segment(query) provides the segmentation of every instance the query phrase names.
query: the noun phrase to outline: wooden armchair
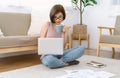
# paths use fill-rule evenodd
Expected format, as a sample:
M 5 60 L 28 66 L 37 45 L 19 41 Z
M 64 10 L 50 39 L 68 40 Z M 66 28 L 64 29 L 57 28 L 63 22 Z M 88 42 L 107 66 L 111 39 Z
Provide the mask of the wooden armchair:
M 114 59 L 115 52 L 115 48 L 120 48 L 120 16 L 117 16 L 115 27 L 115 28 L 108 27 L 104 27 L 100 26 L 98 27 L 99 31 L 99 37 L 97 51 L 97 56 L 100 56 L 100 47 L 103 46 L 112 47 L 112 56 Z M 102 29 L 106 29 L 109 30 L 109 34 L 111 35 L 103 35 L 102 33 Z M 114 32 L 113 33 L 113 31 L 114 31 Z

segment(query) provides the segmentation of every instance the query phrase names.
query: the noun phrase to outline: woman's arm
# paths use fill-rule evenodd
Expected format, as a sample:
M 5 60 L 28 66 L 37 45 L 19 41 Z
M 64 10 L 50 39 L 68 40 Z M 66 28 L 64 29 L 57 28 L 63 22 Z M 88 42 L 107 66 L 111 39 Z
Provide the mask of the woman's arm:
M 49 25 L 49 22 L 45 23 L 42 27 L 40 32 L 40 36 L 41 38 L 45 38 L 46 36 Z
M 49 25 L 49 22 L 48 22 L 44 24 L 41 29 L 40 34 L 40 38 L 45 38 L 46 36 Z M 45 55 L 42 54 L 41 58 L 39 59 L 42 59 Z

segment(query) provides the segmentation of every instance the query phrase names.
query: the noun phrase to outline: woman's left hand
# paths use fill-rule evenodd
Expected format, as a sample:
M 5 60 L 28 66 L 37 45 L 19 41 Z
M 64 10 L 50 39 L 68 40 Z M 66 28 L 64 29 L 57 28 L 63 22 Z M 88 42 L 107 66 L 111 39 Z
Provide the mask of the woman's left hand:
M 64 34 L 66 30 L 64 25 L 62 32 L 63 31 Z

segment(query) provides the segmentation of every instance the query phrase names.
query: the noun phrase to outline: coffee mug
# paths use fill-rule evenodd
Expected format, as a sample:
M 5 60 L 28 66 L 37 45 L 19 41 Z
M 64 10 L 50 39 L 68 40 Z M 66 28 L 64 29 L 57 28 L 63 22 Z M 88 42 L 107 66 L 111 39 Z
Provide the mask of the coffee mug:
M 56 25 L 56 27 L 55 28 L 57 33 L 62 33 L 63 31 L 63 25 Z

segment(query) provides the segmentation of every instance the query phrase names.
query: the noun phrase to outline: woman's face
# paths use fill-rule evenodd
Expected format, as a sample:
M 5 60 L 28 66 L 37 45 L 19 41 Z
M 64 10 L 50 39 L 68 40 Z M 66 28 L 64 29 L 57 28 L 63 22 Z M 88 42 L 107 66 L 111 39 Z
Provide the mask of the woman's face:
M 54 22 L 57 24 L 60 24 L 63 20 L 63 15 L 60 11 L 59 13 L 55 14 Z

